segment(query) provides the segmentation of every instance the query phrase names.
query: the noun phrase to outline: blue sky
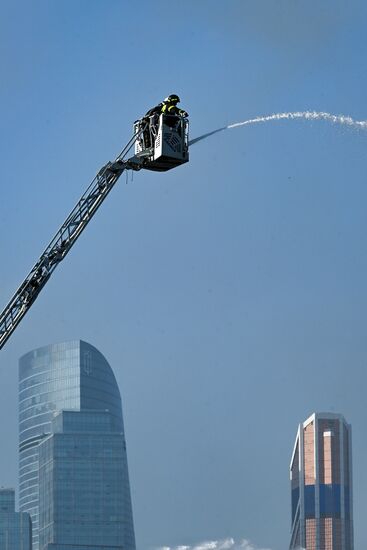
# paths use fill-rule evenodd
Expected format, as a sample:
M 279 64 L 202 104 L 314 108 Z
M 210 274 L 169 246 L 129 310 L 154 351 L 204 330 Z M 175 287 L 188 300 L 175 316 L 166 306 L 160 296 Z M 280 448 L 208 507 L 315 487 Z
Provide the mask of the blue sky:
M 353 428 L 355 533 L 356 550 L 367 546 L 365 494 L 367 490 L 365 425 L 367 274 L 366 249 L 366 134 L 323 122 L 284 121 L 227 130 L 192 147 L 190 163 L 166 174 L 138 173 L 127 185 L 123 177 L 0 355 L 1 423 L 0 485 L 17 485 L 17 360 L 31 348 L 80 337 L 101 349 L 116 373 L 123 399 L 137 543 L 142 550 L 163 546 L 193 545 L 209 540 L 250 539 L 255 547 L 284 550 L 289 543 L 290 507 L 288 468 L 298 423 L 315 411 L 342 412 Z M 367 6 L 362 2 L 277 0 L 159 1 L 78 0 L 21 2 L 4 0 L 1 7 L 0 40 L 2 83 L 0 87 L 2 194 L 0 205 L 1 262 L 0 301 L 4 306 L 100 167 L 117 154 L 131 135 L 133 121 L 171 92 L 179 94 L 190 115 L 191 137 L 231 123 L 271 113 L 312 109 L 366 119 L 367 76 L 365 67 Z

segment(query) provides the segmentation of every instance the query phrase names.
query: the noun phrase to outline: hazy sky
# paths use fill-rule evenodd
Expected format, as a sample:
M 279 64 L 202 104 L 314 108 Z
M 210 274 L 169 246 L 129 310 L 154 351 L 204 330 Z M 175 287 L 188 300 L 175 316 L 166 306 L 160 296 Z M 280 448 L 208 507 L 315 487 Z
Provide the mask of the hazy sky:
M 365 495 L 367 491 L 366 389 L 367 337 L 366 184 L 367 134 L 326 123 L 295 120 L 246 127 L 225 131 L 191 147 L 190 163 L 165 174 L 139 173 L 126 185 L 124 176 L 0 354 L 0 485 L 17 487 L 17 359 L 29 350 L 49 343 L 81 338 L 96 346 L 111 364 L 122 392 L 137 543 L 140 550 L 183 545 L 202 548 L 202 541 L 220 541 L 210 548 L 228 548 L 285 550 L 289 544 L 290 520 L 289 463 L 298 424 L 314 411 L 342 412 L 353 428 L 355 532 L 356 550 L 367 548 Z M 367 119 L 366 26 L 367 6 L 364 1 L 237 0 L 133 1 L 112 0 L 2 0 L 0 16 L 0 95 L 2 194 L 0 205 L 1 264 L 0 279 L 0 309 L 4 306 L 101 166 L 117 154 L 131 135 L 133 121 L 170 93 L 178 93 L 190 114 L 191 137 L 237 121 L 278 112 L 312 109 Z

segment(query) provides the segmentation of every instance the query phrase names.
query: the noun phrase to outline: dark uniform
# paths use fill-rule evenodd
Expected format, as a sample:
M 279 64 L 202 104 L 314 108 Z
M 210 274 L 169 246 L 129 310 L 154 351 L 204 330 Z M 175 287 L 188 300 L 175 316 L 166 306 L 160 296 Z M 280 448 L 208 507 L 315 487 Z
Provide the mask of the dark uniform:
M 168 126 L 175 127 L 178 121 L 179 117 L 187 117 L 189 113 L 177 107 L 177 103 L 180 103 L 180 98 L 175 94 L 170 94 L 165 100 L 149 110 L 147 112 L 141 121 L 150 123 L 150 128 L 147 126 L 144 132 L 144 144 L 150 148 L 151 144 L 150 130 L 151 128 L 155 134 L 158 124 L 158 119 L 161 114 L 172 115 L 167 118 L 165 122 Z
M 155 115 L 159 115 L 163 113 L 166 114 L 178 116 L 187 117 L 188 113 L 183 110 L 178 108 L 176 104 L 180 102 L 180 98 L 175 94 L 171 94 L 162 102 L 148 111 L 145 115 L 145 117 L 149 117 Z

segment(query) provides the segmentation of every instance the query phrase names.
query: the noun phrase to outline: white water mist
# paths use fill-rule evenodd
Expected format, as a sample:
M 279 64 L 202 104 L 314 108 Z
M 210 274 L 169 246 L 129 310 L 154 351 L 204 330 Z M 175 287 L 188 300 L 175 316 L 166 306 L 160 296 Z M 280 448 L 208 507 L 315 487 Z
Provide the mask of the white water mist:
M 191 145 L 221 131 L 247 125 L 282 120 L 287 120 L 302 119 L 311 121 L 324 120 L 332 123 L 346 126 L 355 129 L 367 130 L 367 120 L 358 121 L 349 116 L 341 115 L 336 115 L 325 112 L 307 111 L 301 111 L 297 112 L 279 113 L 265 116 L 261 116 L 241 122 L 234 123 L 220 128 L 193 139 L 188 143 Z
M 297 112 L 281 113 L 258 117 L 241 122 L 231 124 L 225 127 L 228 129 L 246 125 L 285 119 L 291 120 L 294 119 L 317 120 L 325 120 L 331 123 L 345 125 L 357 129 L 367 129 L 367 120 L 359 121 L 353 119 L 352 117 L 343 115 L 334 115 L 326 112 L 306 111 L 301 112 Z
M 252 543 L 247 539 L 242 539 L 237 541 L 230 537 L 225 539 L 219 540 L 210 540 L 196 544 L 192 545 L 180 545 L 172 547 L 168 546 L 163 546 L 155 550 L 271 550 L 268 548 L 260 548 Z

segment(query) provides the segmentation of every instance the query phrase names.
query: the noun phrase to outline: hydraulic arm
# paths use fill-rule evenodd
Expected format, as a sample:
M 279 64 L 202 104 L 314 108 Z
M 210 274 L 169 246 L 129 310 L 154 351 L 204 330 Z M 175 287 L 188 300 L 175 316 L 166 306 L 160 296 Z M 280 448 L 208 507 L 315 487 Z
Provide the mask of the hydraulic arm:
M 188 162 L 188 121 L 178 117 L 172 121 L 172 117 L 161 114 L 158 121 L 143 119 L 135 123 L 133 136 L 113 163 L 109 162 L 100 170 L 36 263 L 0 315 L 0 349 L 2 348 L 33 303 L 57 266 L 65 257 L 124 171 L 146 169 L 160 171 L 165 171 Z M 135 143 L 135 155 L 127 160 L 124 159 Z M 146 139 L 150 144 L 145 144 Z
M 124 171 L 128 169 L 138 170 L 142 167 L 133 160 L 123 160 L 138 136 L 134 135 L 113 163 L 109 163 L 101 169 L 64 222 L 7 305 L 0 316 L 0 349 L 2 348 L 33 303 L 57 266 L 65 257 Z

